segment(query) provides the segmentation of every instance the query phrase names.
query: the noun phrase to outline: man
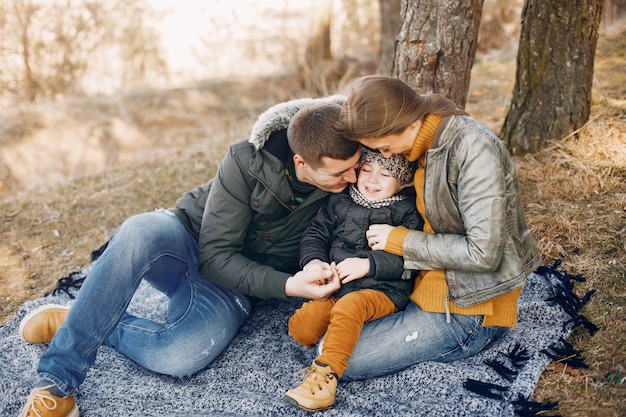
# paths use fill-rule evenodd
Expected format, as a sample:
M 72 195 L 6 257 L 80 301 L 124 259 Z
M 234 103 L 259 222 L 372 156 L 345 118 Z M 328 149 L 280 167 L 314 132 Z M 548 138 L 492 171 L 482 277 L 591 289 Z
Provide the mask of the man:
M 355 181 L 360 155 L 358 143 L 342 140 L 332 128 L 339 117 L 341 97 L 296 100 L 274 106 L 259 117 L 249 139 L 232 144 L 213 180 L 182 195 L 174 209 L 141 214 L 128 219 L 113 233 L 104 252 L 94 264 L 71 309 L 61 306 L 43 306 L 25 316 L 20 325 L 20 335 L 31 343 L 51 342 L 49 349 L 41 358 L 37 369 L 40 380 L 29 396 L 21 416 L 79 416 L 73 396 L 95 359 L 98 346 L 109 345 L 151 371 L 181 377 L 191 375 L 206 367 L 228 345 L 250 313 L 256 299 L 295 297 L 323 300 L 340 287 L 338 277 L 330 271 L 298 271 L 299 242 L 303 232 L 331 192 L 340 192 Z M 167 323 L 159 323 L 130 315 L 125 310 L 142 279 L 169 297 Z

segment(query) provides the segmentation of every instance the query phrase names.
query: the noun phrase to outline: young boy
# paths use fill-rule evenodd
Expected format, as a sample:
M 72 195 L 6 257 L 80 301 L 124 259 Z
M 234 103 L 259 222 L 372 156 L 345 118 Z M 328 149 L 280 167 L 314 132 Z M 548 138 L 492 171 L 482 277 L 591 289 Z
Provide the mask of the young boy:
M 370 224 L 387 224 L 406 227 L 413 230 L 422 228 L 423 222 L 416 209 L 412 186 L 414 165 L 398 154 L 386 159 L 380 152 L 364 148 L 356 186 L 352 185 L 344 193 L 332 195 L 325 207 L 314 219 L 304 234 L 300 247 L 300 263 L 304 270 L 329 269 L 338 274 L 342 287 L 325 301 L 315 300 L 306 302 L 289 320 L 289 334 L 301 345 L 311 347 L 324 338 L 320 354 L 310 367 L 304 369 L 308 372 L 301 384 L 285 394 L 284 401 L 309 412 L 330 408 L 334 400 L 337 382 L 348 365 L 348 360 L 357 342 L 364 323 L 404 309 L 413 288 L 412 273 L 404 270 L 402 257 L 382 251 L 371 251 L 365 234 Z

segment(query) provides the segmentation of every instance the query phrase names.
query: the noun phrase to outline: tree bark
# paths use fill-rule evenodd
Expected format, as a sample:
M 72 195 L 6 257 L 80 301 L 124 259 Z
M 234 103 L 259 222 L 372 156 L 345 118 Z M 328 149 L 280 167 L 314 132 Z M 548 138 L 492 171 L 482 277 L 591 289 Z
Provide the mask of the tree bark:
M 478 29 L 482 12 L 483 0 L 402 0 L 401 16 L 402 22 L 398 35 L 392 74 L 411 85 L 420 93 L 436 93 L 443 94 L 457 103 L 461 108 L 465 106 L 477 44 Z
M 520 155 L 542 149 L 549 140 L 560 139 L 576 131 L 587 122 L 590 113 L 594 58 L 598 35 L 603 0 L 526 0 L 522 13 L 522 25 L 517 60 L 516 81 L 510 106 L 501 131 L 501 136 L 513 154 Z
M 380 49 L 379 60 L 377 68 L 377 73 L 388 75 L 392 73 L 397 37 L 401 21 L 401 8 L 402 0 L 379 0 L 380 13 L 381 19 L 381 28 Z

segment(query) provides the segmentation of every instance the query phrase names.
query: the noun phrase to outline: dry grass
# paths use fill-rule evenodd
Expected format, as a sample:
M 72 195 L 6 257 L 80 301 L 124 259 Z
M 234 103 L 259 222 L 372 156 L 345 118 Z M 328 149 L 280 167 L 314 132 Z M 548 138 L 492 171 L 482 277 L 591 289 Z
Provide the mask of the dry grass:
M 616 385 L 608 382 L 606 375 L 613 372 L 626 377 L 626 252 L 626 131 L 623 108 L 615 112 L 601 105 L 593 110 L 597 117 L 581 130 L 578 137 L 554 144 L 542 152 L 522 159 L 518 164 L 529 221 L 547 263 L 556 258 L 563 259 L 562 267 L 573 273 L 584 275 L 588 280 L 575 287 L 580 296 L 592 289 L 597 291 L 583 311 L 584 315 L 601 328 L 593 338 L 582 328 L 577 329 L 571 339 L 576 349 L 582 349 L 590 368 L 575 376 L 562 372 L 544 372 L 535 393 L 536 399 L 559 400 L 561 414 L 567 416 L 622 416 L 626 414 L 626 384 Z
M 0 323 L 6 322 L 24 301 L 36 298 L 53 288 L 57 278 L 84 265 L 93 249 L 106 240 L 112 230 L 129 215 L 163 206 L 172 206 L 182 191 L 197 185 L 213 175 L 223 153 L 229 143 L 246 136 L 258 113 L 274 102 L 307 94 L 298 90 L 292 79 L 246 83 L 205 84 L 189 90 L 139 92 L 122 98 L 123 108 L 119 106 L 120 98 L 78 103 L 71 110 L 87 119 L 94 113 L 127 118 L 152 142 L 145 159 L 133 165 L 115 165 L 98 174 L 74 178 L 54 186 L 43 186 L 7 196 L 0 203 Z M 588 281 L 577 285 L 576 290 L 581 295 L 592 289 L 598 290 L 582 313 L 601 328 L 594 337 L 579 328 L 570 339 L 577 349 L 582 349 L 590 368 L 575 376 L 567 372 L 544 371 L 535 394 L 535 400 L 559 400 L 561 416 L 617 416 L 626 414 L 626 388 L 607 382 L 606 373 L 617 372 L 626 375 L 626 198 L 626 119 L 624 67 L 626 61 L 624 40 L 626 31 L 611 31 L 601 37 L 598 49 L 592 118 L 577 134 L 542 151 L 516 160 L 529 223 L 548 265 L 559 257 L 569 273 L 584 274 Z M 513 82 L 514 55 L 482 57 L 475 65 L 468 111 L 497 132 L 504 116 Z
M 570 339 L 576 349 L 582 350 L 589 367 L 577 375 L 562 371 L 542 373 L 535 395 L 535 401 L 550 399 L 559 401 L 559 413 L 564 416 L 599 416 L 614 417 L 626 415 L 626 384 L 615 385 L 607 380 L 607 374 L 616 373 L 626 377 L 626 248 L 626 103 L 625 74 L 623 70 L 626 60 L 625 29 L 613 30 L 600 39 L 596 61 L 592 115 L 589 122 L 578 132 L 562 142 L 554 143 L 545 150 L 516 161 L 529 222 L 547 264 L 558 258 L 563 260 L 562 267 L 572 273 L 585 275 L 587 281 L 576 285 L 576 290 L 580 296 L 593 289 L 597 291 L 582 313 L 601 329 L 593 338 L 582 328 L 577 329 Z

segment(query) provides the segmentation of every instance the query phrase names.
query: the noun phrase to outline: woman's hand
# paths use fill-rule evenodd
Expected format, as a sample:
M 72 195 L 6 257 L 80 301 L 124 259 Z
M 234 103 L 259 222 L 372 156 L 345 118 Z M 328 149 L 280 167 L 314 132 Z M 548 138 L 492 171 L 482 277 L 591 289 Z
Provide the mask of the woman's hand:
M 386 224 L 372 224 L 366 233 L 366 237 L 368 241 L 368 244 L 372 250 L 384 250 L 387 242 L 388 237 L 394 227 Z

